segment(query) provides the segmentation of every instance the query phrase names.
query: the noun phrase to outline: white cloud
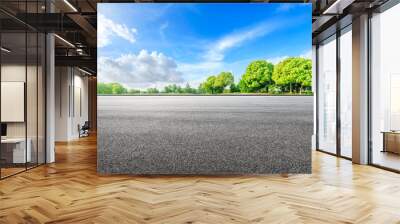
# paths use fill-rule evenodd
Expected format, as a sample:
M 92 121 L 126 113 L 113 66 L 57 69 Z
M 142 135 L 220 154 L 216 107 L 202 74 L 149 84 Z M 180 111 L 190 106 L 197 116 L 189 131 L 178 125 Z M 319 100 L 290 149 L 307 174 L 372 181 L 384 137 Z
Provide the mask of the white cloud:
M 296 4 L 290 3 L 283 3 L 279 4 L 279 6 L 276 11 L 279 12 L 285 12 L 290 10 L 296 7 Z
M 266 59 L 267 61 L 275 65 L 287 58 L 290 56 L 279 56 L 275 57 Z
M 204 62 L 192 63 L 179 63 L 178 65 L 178 69 L 181 73 L 185 74 L 185 79 L 188 80 L 194 80 L 189 82 L 190 85 L 193 86 L 197 87 L 200 83 L 204 81 L 205 77 L 207 77 L 211 75 L 215 75 L 221 72 L 224 67 L 223 62 L 219 62 L 203 61 Z
M 229 34 L 223 37 L 216 41 L 216 43 L 209 46 L 209 49 L 205 55 L 205 60 L 216 61 L 222 61 L 224 58 L 224 54 L 228 49 L 240 46 L 243 42 L 251 40 L 265 35 L 271 32 L 277 28 L 277 24 L 272 23 L 268 22 L 264 22 L 252 27 L 249 27 L 243 30 Z M 279 24 L 282 25 L 284 24 Z
M 214 62 L 208 61 L 210 62 L 205 61 L 207 62 L 193 63 L 183 63 L 179 64 L 179 68 L 182 72 L 187 73 L 194 72 L 192 71 L 200 72 L 211 75 L 210 72 L 211 71 L 215 70 L 216 68 L 220 68 L 222 64 L 223 63 L 218 62 Z
M 222 71 L 231 71 L 235 76 L 236 83 L 252 59 L 246 59 L 229 63 L 224 61 L 225 52 L 233 48 L 238 47 L 247 42 L 260 37 L 267 35 L 282 26 L 290 24 L 285 21 L 279 21 L 270 21 L 257 24 L 238 31 L 233 32 L 218 39 L 207 45 L 198 44 L 200 47 L 200 60 L 194 63 L 179 63 L 161 53 L 155 52 L 149 52 L 145 50 L 140 51 L 137 55 L 133 54 L 122 55 L 117 58 L 100 57 L 98 61 L 99 77 L 99 81 L 104 82 L 110 82 L 117 81 L 131 88 L 138 88 L 143 89 L 151 87 L 162 88 L 166 85 L 174 83 L 180 85 L 184 85 L 188 82 L 193 87 L 197 87 L 208 75 L 215 75 Z M 160 35 L 164 39 L 165 30 L 168 29 L 169 24 L 166 22 L 160 25 L 159 30 Z M 268 60 L 276 64 L 289 56 L 279 56 Z M 105 45 L 108 44 L 112 36 L 105 35 Z M 118 30 L 125 30 L 123 33 L 127 34 L 126 30 L 130 31 L 125 25 L 119 25 L 123 27 Z M 132 34 L 129 41 L 134 43 L 136 30 Z M 110 32 L 106 29 L 98 32 Z M 299 56 L 308 55 L 307 52 Z M 110 19 L 107 23 L 113 23 Z M 127 37 L 130 35 L 123 35 Z
M 152 86 L 162 85 L 165 83 L 179 83 L 184 81 L 181 72 L 177 70 L 177 65 L 175 61 L 161 53 L 155 52 L 156 51 L 150 53 L 145 50 L 141 50 L 138 55 L 132 54 L 122 55 L 117 58 L 100 57 L 98 61 L 99 77 L 99 81 L 104 82 L 119 82 L 131 88 L 146 88 Z
M 170 23 L 166 22 L 161 25 L 160 30 L 166 30 L 164 29 L 168 28 L 169 24 Z
M 279 28 L 278 23 L 275 23 L 268 21 L 231 33 L 213 41 L 213 44 L 207 45 L 202 53 L 203 57 L 203 60 L 196 63 L 178 63 L 178 69 L 188 77 L 188 80 L 203 80 L 210 75 L 215 75 L 222 71 L 229 71 L 233 72 L 235 76 L 240 76 L 240 74 L 245 68 L 245 63 L 248 63 L 248 59 L 238 61 L 229 63 L 224 62 L 224 54 L 230 49 L 238 47 L 246 41 L 252 40 L 256 38 L 264 36 L 278 28 Z M 280 21 L 280 25 L 282 25 L 282 21 Z
M 291 56 L 284 55 L 285 56 L 279 56 L 271 58 L 265 59 L 268 61 L 274 64 L 277 64 L 285 59 L 290 57 Z M 312 55 L 312 50 L 308 50 L 303 53 L 297 56 L 294 57 L 300 57 L 304 58 L 311 59 Z M 292 57 L 293 57 L 292 55 L 291 58 Z
M 300 57 L 303 57 L 308 59 L 312 59 L 312 50 L 309 50 L 300 55 Z
M 168 28 L 169 24 L 170 23 L 166 22 L 164 23 L 160 26 L 159 33 L 160 31 L 160 35 L 164 41 L 165 39 L 165 30 Z
M 101 14 L 99 14 L 98 19 L 98 44 L 97 42 L 98 47 L 102 47 L 106 46 L 111 43 L 112 39 L 112 37 L 117 36 L 126 40 L 132 43 L 136 41 L 135 35 L 137 34 L 137 30 L 134 28 L 129 28 L 124 24 L 120 24 L 115 22 Z

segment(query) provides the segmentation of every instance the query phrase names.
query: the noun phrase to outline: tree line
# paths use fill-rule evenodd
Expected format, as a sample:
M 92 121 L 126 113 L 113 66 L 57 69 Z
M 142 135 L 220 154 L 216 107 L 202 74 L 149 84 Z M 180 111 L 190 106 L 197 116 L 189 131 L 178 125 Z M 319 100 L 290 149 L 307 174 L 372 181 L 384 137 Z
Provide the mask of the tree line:
M 288 93 L 305 94 L 311 94 L 312 74 L 312 64 L 310 59 L 299 57 L 291 57 L 283 60 L 276 65 L 264 60 L 260 60 L 252 61 L 247 67 L 245 72 L 242 76 L 238 83 L 235 83 L 234 77 L 231 72 L 222 72 L 217 75 L 210 75 L 205 81 L 200 84 L 198 88 L 194 88 L 187 84 L 184 86 L 173 84 L 165 86 L 163 89 L 149 88 L 145 90 L 133 89 L 128 89 L 118 83 L 98 83 L 98 88 L 97 90 L 99 94 L 160 94 L 211 94 L 234 93 L 259 93 L 282 94 Z

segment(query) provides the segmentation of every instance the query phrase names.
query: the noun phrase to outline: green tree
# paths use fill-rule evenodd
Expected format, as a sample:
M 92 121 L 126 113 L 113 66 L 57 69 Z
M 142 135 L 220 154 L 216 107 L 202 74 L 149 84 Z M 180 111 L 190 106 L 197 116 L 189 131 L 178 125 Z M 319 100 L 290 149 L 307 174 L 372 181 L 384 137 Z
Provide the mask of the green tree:
M 294 60 L 293 65 L 293 72 L 297 73 L 297 77 L 296 82 L 300 87 L 300 92 L 301 92 L 306 89 L 311 89 L 312 83 L 312 63 L 311 59 L 299 58 L 297 59 L 299 60 Z
M 127 89 L 120 84 L 121 83 L 111 83 L 112 93 L 113 94 L 125 94 L 127 93 Z
M 112 89 L 111 85 L 110 85 L 106 83 L 100 82 L 97 84 L 97 93 L 100 94 L 112 94 Z
M 198 93 L 202 94 L 207 93 L 203 86 L 203 83 L 202 83 L 198 86 L 197 93 Z
M 239 84 L 232 83 L 230 86 L 230 92 L 233 93 L 240 92 Z
M 128 93 L 131 94 L 139 94 L 140 92 L 140 90 L 138 89 L 129 89 Z
M 162 92 L 167 93 L 171 93 L 172 91 L 171 85 L 168 85 L 164 87 L 164 91 Z
M 219 93 L 223 93 L 226 87 L 231 86 L 234 82 L 234 77 L 231 72 L 222 72 L 216 76 L 213 75 L 208 77 L 205 82 L 201 83 L 199 88 L 200 92 L 210 93 L 212 94 Z
M 217 76 L 216 76 L 214 84 L 214 88 L 216 93 L 222 93 L 226 87 L 232 85 L 230 84 L 234 83 L 234 78 L 232 74 L 233 73 L 227 72 L 222 72 Z
M 206 80 L 206 81 L 201 84 L 201 88 L 202 90 L 203 88 L 204 92 L 213 94 L 215 93 L 215 89 L 214 85 L 216 80 L 216 76 L 209 76 Z
M 181 86 L 175 84 L 171 84 L 166 86 L 165 85 L 163 92 L 166 93 L 185 93 L 186 89 L 181 87 Z
M 184 93 L 184 90 L 181 86 L 177 85 L 176 86 L 176 93 Z
M 264 89 L 268 92 L 268 85 L 272 84 L 272 76 L 274 68 L 274 65 L 264 60 L 257 60 L 252 62 L 251 62 L 246 69 L 246 71 L 242 76 L 242 78 L 239 84 L 241 92 L 258 92 Z
M 129 91 L 119 83 L 105 83 L 99 82 L 97 88 L 97 92 L 100 94 L 125 94 Z
M 155 94 L 159 93 L 159 90 L 156 88 L 148 88 L 146 91 L 146 93 L 151 94 Z
M 183 90 L 184 93 L 188 93 L 192 94 L 196 93 L 196 89 L 191 87 L 189 84 L 188 82 Z
M 294 89 L 298 92 L 303 90 L 303 89 L 311 86 L 312 73 L 311 68 L 311 60 L 299 57 L 292 57 L 286 59 L 282 61 L 276 66 L 272 77 L 275 83 L 280 86 L 289 88 L 289 92 L 292 93 Z
M 245 79 L 241 79 L 238 84 L 239 90 L 240 92 L 245 93 L 250 92 L 250 90 L 244 80 Z

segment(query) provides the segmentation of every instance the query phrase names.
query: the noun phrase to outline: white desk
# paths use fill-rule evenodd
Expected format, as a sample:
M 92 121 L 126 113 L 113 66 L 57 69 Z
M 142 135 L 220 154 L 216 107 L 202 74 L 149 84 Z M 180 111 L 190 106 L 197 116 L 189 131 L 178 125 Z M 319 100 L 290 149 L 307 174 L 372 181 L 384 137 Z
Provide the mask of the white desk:
M 14 145 L 13 150 L 13 163 L 20 163 L 31 162 L 31 140 L 29 137 L 27 140 L 27 149 L 25 152 L 25 138 L 7 138 L 5 139 L 1 139 L 1 144 L 12 145 Z

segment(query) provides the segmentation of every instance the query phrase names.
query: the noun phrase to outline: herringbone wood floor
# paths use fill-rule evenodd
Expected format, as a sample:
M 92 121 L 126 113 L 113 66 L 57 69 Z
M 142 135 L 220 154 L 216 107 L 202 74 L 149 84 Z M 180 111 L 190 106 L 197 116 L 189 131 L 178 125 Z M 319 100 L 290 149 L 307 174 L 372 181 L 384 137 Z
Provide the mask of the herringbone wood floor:
M 365 223 L 400 223 L 400 175 L 368 166 L 353 165 L 348 161 L 318 152 L 313 152 L 313 175 L 240 176 L 222 177 L 164 177 L 100 176 L 96 175 L 96 139 L 91 137 L 67 144 L 57 144 L 57 163 L 40 167 L 10 178 L 0 181 L 0 223 L 214 223 Z

